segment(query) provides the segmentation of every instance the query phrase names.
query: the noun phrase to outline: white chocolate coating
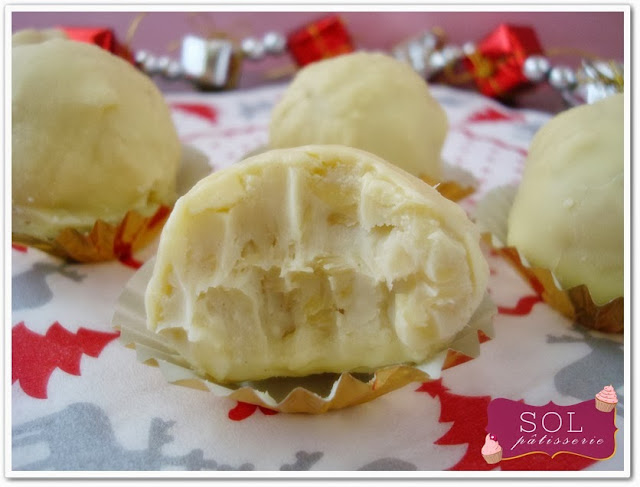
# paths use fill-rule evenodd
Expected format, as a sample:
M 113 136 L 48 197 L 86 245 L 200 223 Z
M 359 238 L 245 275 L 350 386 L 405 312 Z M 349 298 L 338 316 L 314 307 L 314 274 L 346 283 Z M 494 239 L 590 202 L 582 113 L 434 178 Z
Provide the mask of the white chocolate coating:
M 129 209 L 146 215 L 152 214 L 161 204 L 172 205 L 176 198 L 175 185 L 181 148 L 168 108 L 161 94 L 152 81 L 127 62 L 96 46 L 67 40 L 55 39 L 13 46 L 12 51 L 12 190 L 13 231 L 43 238 L 53 238 L 66 226 L 88 231 L 99 218 L 111 223 L 118 223 Z
M 313 63 L 300 70 L 273 111 L 270 127 L 270 148 L 293 147 L 310 144 L 341 144 L 368 151 L 417 176 L 425 175 L 440 181 L 442 174 L 441 152 L 448 126 L 446 113 L 430 93 L 427 83 L 407 64 L 383 54 L 358 52 Z
M 54 28 L 46 29 L 37 29 L 30 28 L 17 31 L 12 34 L 12 47 L 25 44 L 35 44 L 54 39 L 68 39 L 66 33 L 62 30 Z
M 156 263 L 145 296 L 148 328 L 163 335 L 200 373 L 207 373 L 219 381 L 238 381 L 279 376 L 302 376 L 315 373 L 367 370 L 394 363 L 421 362 L 443 347 L 464 327 L 482 299 L 488 282 L 488 267 L 479 246 L 479 234 L 462 209 L 425 183 L 369 153 L 344 146 L 307 146 L 266 152 L 206 177 L 179 199 L 162 232 Z
M 624 145 L 623 94 L 618 94 L 591 105 L 583 105 L 563 112 L 552 119 L 536 134 L 529 152 L 523 177 L 509 217 L 508 244 L 515 247 L 534 265 L 552 270 L 565 289 L 585 284 L 596 304 L 604 304 L 624 294 L 624 184 Z

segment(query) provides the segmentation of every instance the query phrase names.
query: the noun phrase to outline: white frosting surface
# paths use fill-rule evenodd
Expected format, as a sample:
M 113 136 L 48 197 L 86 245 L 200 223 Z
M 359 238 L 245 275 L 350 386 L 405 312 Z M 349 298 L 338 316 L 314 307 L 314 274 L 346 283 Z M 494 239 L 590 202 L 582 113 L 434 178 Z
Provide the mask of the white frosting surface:
M 591 105 L 583 105 L 563 112 L 552 119 L 536 134 L 529 152 L 522 181 L 509 217 L 508 244 L 516 247 L 532 264 L 552 270 L 564 288 L 585 284 L 596 304 L 603 304 L 624 294 L 624 257 L 624 145 L 623 94 L 618 94 Z
M 175 199 L 175 182 L 180 156 L 180 144 L 167 106 L 161 94 L 152 81 L 124 60 L 96 46 L 67 40 L 42 38 L 20 35 L 12 49 L 12 192 L 13 232 L 48 238 L 56 236 L 60 229 L 69 226 L 83 230 L 89 230 L 98 217 L 112 223 L 118 223 L 129 209 L 149 215 L 161 204 L 172 204 Z
M 438 180 L 442 177 L 441 151 L 448 127 L 447 117 L 443 109 L 430 93 L 427 83 L 408 65 L 384 54 L 357 52 L 313 63 L 300 70 L 273 111 L 270 129 L 270 146 L 274 148 L 293 147 L 310 144 L 340 144 L 366 150 L 417 176 L 425 175 Z

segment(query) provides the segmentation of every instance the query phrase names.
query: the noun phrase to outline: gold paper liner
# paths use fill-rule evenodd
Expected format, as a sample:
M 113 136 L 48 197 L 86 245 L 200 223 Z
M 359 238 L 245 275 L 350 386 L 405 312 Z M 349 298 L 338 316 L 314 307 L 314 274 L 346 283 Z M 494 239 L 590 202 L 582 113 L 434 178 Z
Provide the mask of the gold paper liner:
M 505 245 L 507 232 L 508 217 L 517 189 L 512 186 L 503 186 L 493 190 L 477 205 L 476 222 L 483 232 L 483 238 L 497 254 L 505 258 L 534 289 L 546 303 L 571 320 L 589 329 L 611 333 L 622 333 L 624 329 L 624 298 L 620 297 L 602 305 L 595 304 L 586 285 L 581 285 L 566 289 L 562 288 L 557 279 L 549 269 L 533 266 L 520 254 L 516 248 Z
M 128 211 L 119 224 L 111 224 L 98 219 L 89 233 L 81 232 L 72 228 L 66 228 L 60 231 L 56 238 L 48 240 L 22 234 L 12 233 L 12 242 L 37 248 L 44 251 L 71 261 L 82 262 L 96 262 L 130 257 L 132 253 L 148 244 L 162 228 L 172 209 L 167 206 L 160 206 L 152 216 L 146 217 L 135 211 Z
M 443 196 L 452 201 L 457 202 L 475 192 L 478 182 L 472 173 L 458 166 L 455 166 L 443 160 L 442 165 L 443 171 L 441 181 L 426 175 L 420 176 L 420 179 L 432 186 Z
M 472 185 L 468 185 L 462 184 L 454 180 L 439 181 L 424 175 L 419 178 L 431 186 L 432 186 L 443 196 L 450 200 L 455 202 L 459 201 L 473 193 L 474 193 L 476 188 Z
M 492 319 L 496 312 L 496 307 L 487 294 L 468 324 L 454 339 L 447 349 L 440 352 L 427 362 L 417 365 L 400 364 L 383 367 L 371 373 L 318 374 L 300 378 L 274 378 L 265 380 L 228 384 L 216 383 L 211 377 L 198 375 L 181 356 L 166 343 L 161 336 L 147 330 L 144 303 L 144 293 L 152 271 L 155 259 L 150 259 L 128 282 L 118 300 L 111 324 L 121 332 L 120 340 L 125 346 L 135 349 L 137 358 L 142 363 L 159 367 L 168 382 L 178 385 L 211 392 L 217 395 L 287 413 L 305 413 L 318 414 L 367 402 L 413 382 L 422 382 L 438 378 L 443 370 L 468 361 L 478 356 L 480 352 L 480 343 L 494 337 Z
M 134 210 L 128 211 L 119 223 L 113 224 L 98 219 L 89 233 L 82 232 L 70 227 L 62 229 L 55 238 L 46 239 L 24 234 L 12 233 L 12 243 L 34 247 L 46 252 L 68 260 L 82 263 L 97 262 L 126 258 L 152 241 L 161 230 L 171 211 L 171 206 L 161 205 L 152 216 L 145 216 Z M 176 188 L 178 195 L 184 194 L 199 180 L 211 172 L 207 156 L 191 146 L 183 145 L 180 164 L 177 175 Z

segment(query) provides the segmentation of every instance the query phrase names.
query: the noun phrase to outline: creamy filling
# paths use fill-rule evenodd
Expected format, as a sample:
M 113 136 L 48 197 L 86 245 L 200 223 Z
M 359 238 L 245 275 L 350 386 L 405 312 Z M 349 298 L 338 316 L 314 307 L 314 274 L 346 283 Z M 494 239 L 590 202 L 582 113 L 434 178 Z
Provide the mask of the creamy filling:
M 173 339 L 179 351 L 203 372 L 225 380 L 257 379 L 277 375 L 304 375 L 321 371 L 369 370 L 386 364 L 421 361 L 442 348 L 467 322 L 478 303 L 473 301 L 476 283 L 467 249 L 449 230 L 438 214 L 405 189 L 368 170 L 357 174 L 345 165 L 325 165 L 312 170 L 274 164 L 259 171 L 236 175 L 218 185 L 219 193 L 194 197 L 179 210 L 183 213 L 170 227 L 174 240 L 159 252 L 157 276 L 148 304 L 152 327 Z

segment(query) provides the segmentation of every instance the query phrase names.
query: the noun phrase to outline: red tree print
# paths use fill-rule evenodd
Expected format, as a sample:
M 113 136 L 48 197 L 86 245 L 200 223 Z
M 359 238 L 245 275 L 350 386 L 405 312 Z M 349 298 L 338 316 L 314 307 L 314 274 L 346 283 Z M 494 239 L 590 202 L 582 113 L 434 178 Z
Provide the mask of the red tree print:
M 98 357 L 106 345 L 120 335 L 116 332 L 112 333 L 102 332 L 80 328 L 75 334 L 68 331 L 57 322 L 53 323 L 49 328 L 44 336 L 31 331 L 25 325 L 23 321 L 12 328 L 12 383 L 18 381 L 23 391 L 31 397 L 43 399 L 47 398 L 47 390 L 48 380 L 55 368 L 59 368 L 69 374 L 79 376 L 81 359 L 83 354 L 94 357 Z
M 265 415 L 274 415 L 278 413 L 278 411 L 272 410 L 265 407 L 243 402 L 238 401 L 236 406 L 229 411 L 228 414 L 229 419 L 236 421 L 240 421 L 245 419 L 249 417 L 255 413 L 258 409 Z
M 188 103 L 172 103 L 171 106 L 174 109 L 180 110 L 205 119 L 209 121 L 210 123 L 215 124 L 217 123 L 217 111 L 213 107 L 209 105 Z

